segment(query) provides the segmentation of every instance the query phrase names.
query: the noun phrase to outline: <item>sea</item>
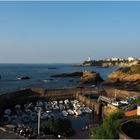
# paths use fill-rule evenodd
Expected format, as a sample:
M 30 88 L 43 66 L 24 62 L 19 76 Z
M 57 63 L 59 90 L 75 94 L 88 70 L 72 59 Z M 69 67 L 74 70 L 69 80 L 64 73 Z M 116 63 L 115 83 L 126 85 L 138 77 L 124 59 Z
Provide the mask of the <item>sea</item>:
M 99 68 L 91 66 L 81 67 L 75 66 L 75 64 L 0 64 L 0 73 L 1 77 L 0 82 L 0 94 L 7 93 L 5 92 L 10 92 L 25 88 L 36 87 L 40 87 L 50 89 L 70 88 L 80 86 L 92 86 L 90 85 L 83 85 L 79 83 L 80 78 L 73 78 L 69 77 L 67 78 L 65 77 L 53 78 L 50 76 L 57 74 L 65 73 L 78 72 L 82 71 L 89 70 L 95 71 L 100 73 L 101 77 L 105 80 L 107 79 L 107 75 L 116 70 L 117 68 L 118 67 L 100 68 Z M 28 80 L 19 80 L 18 78 L 23 76 L 27 76 L 31 78 Z

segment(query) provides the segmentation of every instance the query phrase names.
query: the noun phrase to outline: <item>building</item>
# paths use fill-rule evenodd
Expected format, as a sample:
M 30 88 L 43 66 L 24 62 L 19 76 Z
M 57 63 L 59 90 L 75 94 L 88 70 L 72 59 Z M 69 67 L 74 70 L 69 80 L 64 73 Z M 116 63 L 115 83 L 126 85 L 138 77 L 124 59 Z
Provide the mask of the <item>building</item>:
M 128 57 L 128 61 L 130 62 L 131 61 L 137 60 L 133 57 Z
M 91 58 L 89 56 L 87 60 L 89 63 L 91 60 Z
M 111 58 L 111 61 L 118 61 L 120 59 L 118 58 L 115 57 Z
M 105 61 L 112 61 L 110 60 L 112 59 L 109 58 L 105 59 Z

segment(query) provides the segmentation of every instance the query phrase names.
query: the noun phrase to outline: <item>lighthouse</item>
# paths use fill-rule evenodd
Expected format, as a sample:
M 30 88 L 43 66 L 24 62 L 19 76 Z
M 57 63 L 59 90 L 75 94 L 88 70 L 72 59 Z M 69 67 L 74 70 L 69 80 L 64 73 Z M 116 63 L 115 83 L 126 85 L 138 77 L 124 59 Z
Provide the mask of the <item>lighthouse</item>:
M 91 58 L 89 56 L 87 60 L 89 63 L 91 60 Z

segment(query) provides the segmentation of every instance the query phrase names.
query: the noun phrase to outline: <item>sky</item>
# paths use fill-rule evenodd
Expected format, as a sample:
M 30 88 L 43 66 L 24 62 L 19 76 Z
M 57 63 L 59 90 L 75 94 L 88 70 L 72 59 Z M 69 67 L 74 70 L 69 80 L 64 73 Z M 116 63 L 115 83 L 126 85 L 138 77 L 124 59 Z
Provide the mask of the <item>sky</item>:
M 104 1 L 91 1 L 87 2 L 73 1 L 70 2 L 66 1 L 54 1 L 50 2 L 48 1 L 36 2 L 30 1 L 16 2 L 4 2 L 0 1 L 0 63 L 79 63 L 90 57 L 97 60 L 106 58 L 115 57 L 119 57 L 126 58 L 129 56 L 140 57 L 140 1 L 130 2 L 126 2 L 119 1 L 115 2 L 111 1 L 106 2 Z

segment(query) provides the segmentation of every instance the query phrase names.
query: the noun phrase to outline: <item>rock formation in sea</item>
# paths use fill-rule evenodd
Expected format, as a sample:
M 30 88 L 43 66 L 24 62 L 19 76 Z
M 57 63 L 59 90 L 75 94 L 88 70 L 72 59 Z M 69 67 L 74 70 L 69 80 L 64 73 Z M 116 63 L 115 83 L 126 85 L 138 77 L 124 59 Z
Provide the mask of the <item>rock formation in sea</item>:
M 80 79 L 80 82 L 84 84 L 91 83 L 101 83 L 103 80 L 100 75 L 99 73 L 92 71 L 87 71 L 83 72 L 83 74 Z
M 81 77 L 83 74 L 83 72 L 74 72 L 72 73 L 63 73 L 50 76 L 52 77 Z

